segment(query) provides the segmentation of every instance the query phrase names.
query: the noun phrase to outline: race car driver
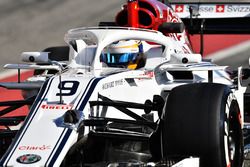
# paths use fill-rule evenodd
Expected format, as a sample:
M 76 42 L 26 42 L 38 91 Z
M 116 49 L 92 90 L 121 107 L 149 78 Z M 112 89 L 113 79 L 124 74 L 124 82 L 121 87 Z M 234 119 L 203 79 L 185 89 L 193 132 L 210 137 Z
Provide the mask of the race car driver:
M 109 67 L 116 67 L 132 69 L 136 69 L 144 67 L 146 63 L 146 58 L 143 52 L 143 45 L 141 41 L 132 40 L 129 40 L 125 41 L 119 41 L 115 43 L 113 43 L 106 47 L 105 48 L 101 56 L 101 62 L 103 62 Z

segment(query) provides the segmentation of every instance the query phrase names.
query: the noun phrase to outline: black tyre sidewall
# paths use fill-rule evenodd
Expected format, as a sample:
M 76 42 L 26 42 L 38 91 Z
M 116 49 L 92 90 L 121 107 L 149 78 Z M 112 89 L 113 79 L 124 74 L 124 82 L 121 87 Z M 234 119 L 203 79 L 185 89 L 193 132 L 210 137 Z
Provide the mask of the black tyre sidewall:
M 229 144 L 224 139 L 225 131 L 226 107 L 231 106 L 232 100 L 230 101 L 229 96 L 231 99 L 231 90 L 226 86 L 221 84 L 207 83 L 200 83 L 198 84 L 192 84 L 184 85 L 174 88 L 169 95 L 166 101 L 165 110 L 165 115 L 163 116 L 162 139 L 163 153 L 165 157 L 184 156 L 195 156 L 200 157 L 201 166 L 210 167 L 212 166 L 217 167 L 224 167 L 230 163 L 225 160 L 228 159 L 228 153 L 225 148 Z M 229 107 L 232 111 L 229 112 L 235 112 L 235 107 Z

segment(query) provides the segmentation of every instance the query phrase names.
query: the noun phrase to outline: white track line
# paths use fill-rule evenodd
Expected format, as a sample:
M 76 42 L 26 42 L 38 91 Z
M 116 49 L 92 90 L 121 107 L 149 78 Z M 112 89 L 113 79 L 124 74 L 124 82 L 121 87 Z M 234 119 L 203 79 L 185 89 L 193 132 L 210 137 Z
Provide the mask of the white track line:
M 225 59 L 230 59 L 230 58 L 235 56 L 240 55 L 243 53 L 247 53 L 250 58 L 250 40 L 247 41 L 243 42 L 234 46 L 228 48 L 214 53 L 212 54 L 208 54 L 210 55 L 206 56 L 206 59 L 213 59 L 211 60 L 215 62 L 222 61 Z

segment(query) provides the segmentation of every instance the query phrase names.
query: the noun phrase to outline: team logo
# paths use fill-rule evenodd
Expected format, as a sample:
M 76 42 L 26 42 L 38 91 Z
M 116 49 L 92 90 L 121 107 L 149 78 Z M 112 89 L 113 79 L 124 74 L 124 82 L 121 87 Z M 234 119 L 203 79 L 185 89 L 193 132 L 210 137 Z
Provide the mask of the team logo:
M 175 8 L 175 12 L 180 13 L 184 12 L 184 5 L 176 5 Z
M 39 155 L 33 154 L 26 154 L 24 155 L 23 155 L 17 158 L 17 162 L 24 164 L 30 164 L 35 163 L 41 160 L 41 157 Z
M 72 105 L 60 104 L 54 104 L 56 105 L 52 104 L 45 104 L 41 105 L 42 110 L 43 109 L 50 110 L 68 110 L 72 109 L 73 106 Z
M 216 11 L 217 13 L 221 13 L 225 12 L 225 5 L 216 5 Z

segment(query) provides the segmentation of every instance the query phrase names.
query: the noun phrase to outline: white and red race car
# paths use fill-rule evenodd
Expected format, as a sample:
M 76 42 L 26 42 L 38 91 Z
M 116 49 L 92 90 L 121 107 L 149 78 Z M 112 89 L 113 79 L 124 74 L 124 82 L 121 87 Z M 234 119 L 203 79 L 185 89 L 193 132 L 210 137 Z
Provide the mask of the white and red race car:
M 229 73 L 226 66 L 218 66 L 207 60 L 204 60 L 200 54 L 193 53 L 187 38 L 182 21 L 169 6 L 158 1 L 150 0 L 129 1 L 124 8 L 117 16 L 117 22 L 119 26 L 105 26 L 73 29 L 68 31 L 65 36 L 65 42 L 69 45 L 58 49 L 65 52 L 59 54 L 52 52 L 59 48 L 51 48 L 41 52 L 23 52 L 21 56 L 23 61 L 29 64 L 7 64 L 4 68 L 17 69 L 35 69 L 35 75 L 26 82 L 16 83 L 1 83 L 1 87 L 23 89 L 27 101 L 1 102 L 1 106 L 6 105 L 21 106 L 25 104 L 30 105 L 30 110 L 28 114 L 7 150 L 1 158 L 0 166 L 59 166 L 63 167 L 74 166 L 126 166 L 207 167 L 243 167 L 244 151 L 243 137 L 244 117 L 244 94 L 247 88 L 242 85 L 242 74 L 247 79 L 250 70 L 239 68 L 236 75 Z M 147 12 L 155 8 L 161 9 L 162 20 L 156 20 L 158 25 L 154 27 L 147 27 L 147 14 L 152 19 L 154 17 Z M 0 122 L 6 126 L 18 124 L 23 119 L 15 117 L 7 119 L 1 117 Z M 6 137 L 1 140 L 6 141 L 8 131 L 13 132 L 9 129 L 0 132 Z M 126 22 L 120 22 L 124 16 L 134 16 Z M 139 4 L 140 9 L 136 15 L 135 10 Z M 150 30 L 156 28 L 160 31 Z

